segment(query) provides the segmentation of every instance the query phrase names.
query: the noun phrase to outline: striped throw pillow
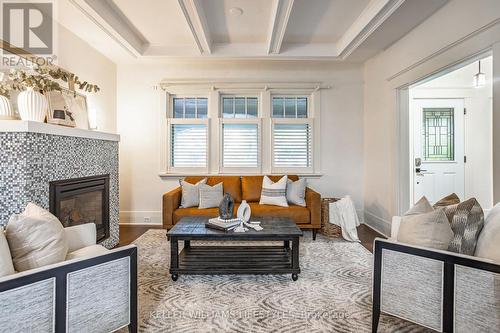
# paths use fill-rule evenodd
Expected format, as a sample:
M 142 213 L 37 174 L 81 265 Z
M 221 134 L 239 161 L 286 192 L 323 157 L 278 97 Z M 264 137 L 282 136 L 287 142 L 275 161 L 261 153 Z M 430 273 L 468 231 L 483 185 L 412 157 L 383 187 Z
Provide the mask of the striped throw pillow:
M 286 192 L 287 182 L 288 177 L 285 174 L 278 182 L 272 183 L 274 182 L 265 175 L 263 179 L 262 190 L 260 200 L 260 204 L 276 205 L 277 206 L 288 207 L 286 196 Z

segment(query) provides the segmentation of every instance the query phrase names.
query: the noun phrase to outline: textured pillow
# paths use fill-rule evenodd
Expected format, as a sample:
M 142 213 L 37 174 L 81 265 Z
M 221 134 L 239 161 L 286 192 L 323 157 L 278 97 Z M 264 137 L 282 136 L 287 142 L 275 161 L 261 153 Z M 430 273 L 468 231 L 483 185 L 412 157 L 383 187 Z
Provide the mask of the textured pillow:
M 281 179 L 274 183 L 266 176 L 264 176 L 262 184 L 262 190 L 260 200 L 260 204 L 276 205 L 277 206 L 288 207 L 287 199 L 286 197 L 287 177 L 285 174 Z
M 449 246 L 448 250 L 453 252 L 470 255 L 474 255 L 478 238 L 484 224 L 484 214 L 481 207 L 475 198 L 472 198 L 456 205 L 449 206 L 445 208 L 448 219 L 452 216 L 451 225 L 454 235 L 453 239 Z
M 9 275 L 16 273 L 15 272 L 9 247 L 8 243 L 5 236 L 4 232 L 0 230 L 0 277 L 6 276 Z
M 479 236 L 475 252 L 475 256 L 490 259 L 500 264 L 500 203 L 498 203 L 489 213 L 485 220 L 484 226 Z
M 16 214 L 12 215 L 6 229 L 6 237 L 8 241 L 14 266 L 17 271 L 24 271 L 64 261 L 68 251 L 68 246 L 65 232 L 63 226 L 57 218 L 48 211 L 33 204 L 29 203 L 22 214 Z
M 210 186 L 205 184 L 201 184 L 199 190 L 200 197 L 199 200 L 199 209 L 218 207 L 223 198 L 223 184 L 222 182 L 212 186 Z
M 306 187 L 306 179 L 300 179 L 294 182 L 288 178 L 287 182 L 286 193 L 286 198 L 289 204 L 293 204 L 306 207 L 305 195 Z
M 454 193 L 451 194 L 443 198 L 436 202 L 433 206 L 434 208 L 443 207 L 444 207 L 460 203 L 460 201 L 459 197 Z
M 439 209 L 423 214 L 403 216 L 399 229 L 397 239 L 399 242 L 442 250 L 446 250 L 453 238 L 453 232 L 445 214 L 443 209 Z
M 184 180 L 180 180 L 180 184 L 182 191 L 180 208 L 186 208 L 195 207 L 199 205 L 199 189 L 200 185 L 206 183 L 207 179 L 205 178 L 194 184 L 189 183 Z

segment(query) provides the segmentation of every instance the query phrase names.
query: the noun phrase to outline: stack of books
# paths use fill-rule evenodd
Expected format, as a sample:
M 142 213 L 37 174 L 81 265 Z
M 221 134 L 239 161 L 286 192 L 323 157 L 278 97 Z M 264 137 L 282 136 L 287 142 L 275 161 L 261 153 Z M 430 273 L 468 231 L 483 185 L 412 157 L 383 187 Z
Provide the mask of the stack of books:
M 224 231 L 228 231 L 239 225 L 241 222 L 241 220 L 237 218 L 233 219 L 226 220 L 222 219 L 219 217 L 215 218 L 213 218 L 209 219 L 205 226 L 211 228 Z

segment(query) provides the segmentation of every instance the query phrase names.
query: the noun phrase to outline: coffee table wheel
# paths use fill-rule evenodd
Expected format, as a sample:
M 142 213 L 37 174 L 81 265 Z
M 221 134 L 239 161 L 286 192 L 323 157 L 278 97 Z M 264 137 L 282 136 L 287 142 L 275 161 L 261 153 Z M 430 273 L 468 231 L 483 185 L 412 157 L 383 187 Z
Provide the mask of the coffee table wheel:
M 173 281 L 177 281 L 178 279 L 178 274 L 172 274 L 171 277 Z
M 298 274 L 294 273 L 292 275 L 292 279 L 293 281 L 297 281 L 298 279 Z

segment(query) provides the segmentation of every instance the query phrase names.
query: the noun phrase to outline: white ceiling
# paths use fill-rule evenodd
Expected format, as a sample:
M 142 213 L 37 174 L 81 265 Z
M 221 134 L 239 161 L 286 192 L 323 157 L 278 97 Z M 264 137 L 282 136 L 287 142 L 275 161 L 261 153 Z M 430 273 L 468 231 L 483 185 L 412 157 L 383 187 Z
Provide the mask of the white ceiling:
M 118 63 L 142 60 L 168 58 L 276 59 L 317 59 L 363 61 L 390 45 L 444 5 L 449 0 L 142 0 L 64 0 L 59 7 L 59 22 L 92 45 L 102 53 Z

